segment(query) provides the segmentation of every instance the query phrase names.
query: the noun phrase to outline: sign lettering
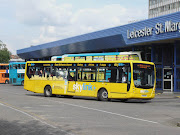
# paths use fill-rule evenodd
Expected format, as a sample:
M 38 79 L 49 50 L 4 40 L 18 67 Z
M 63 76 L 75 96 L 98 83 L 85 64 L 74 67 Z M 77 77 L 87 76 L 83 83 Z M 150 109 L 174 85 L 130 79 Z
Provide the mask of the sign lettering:
M 136 30 L 135 27 L 132 31 L 128 30 L 127 31 L 127 38 L 130 39 L 139 38 L 148 36 L 152 36 L 153 35 L 153 31 L 155 31 L 155 34 L 158 35 L 164 33 L 175 32 L 179 31 L 180 33 L 180 22 L 178 22 L 166 21 L 164 24 L 160 23 L 155 24 L 155 27 L 146 27 L 142 29 Z

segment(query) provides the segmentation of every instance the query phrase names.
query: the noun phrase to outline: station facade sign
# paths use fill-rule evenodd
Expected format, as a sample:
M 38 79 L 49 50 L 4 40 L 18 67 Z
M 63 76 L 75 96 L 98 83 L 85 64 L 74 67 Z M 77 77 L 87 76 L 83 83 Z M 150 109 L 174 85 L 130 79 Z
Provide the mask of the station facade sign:
M 171 21 L 167 21 L 163 24 L 164 23 L 156 23 L 154 27 L 147 27 L 147 26 L 142 29 L 138 29 L 134 28 L 133 30 L 129 30 L 128 28 L 127 33 L 127 39 L 141 38 L 143 37 L 152 36 L 153 34 L 157 35 L 165 33 L 174 32 L 180 32 L 180 22 L 173 22 L 170 20 Z

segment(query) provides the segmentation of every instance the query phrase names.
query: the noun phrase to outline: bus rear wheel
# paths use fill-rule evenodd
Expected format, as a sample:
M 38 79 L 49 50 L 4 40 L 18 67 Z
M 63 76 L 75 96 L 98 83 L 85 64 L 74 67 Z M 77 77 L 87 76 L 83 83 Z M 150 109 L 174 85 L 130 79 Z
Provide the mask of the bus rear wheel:
M 9 80 L 7 80 L 6 79 L 5 84 L 9 84 Z
M 109 99 L 108 98 L 108 94 L 107 90 L 103 89 L 101 89 L 98 93 L 98 100 L 103 101 L 108 101 Z
M 50 86 L 46 86 L 44 90 L 44 96 L 47 97 L 52 97 L 52 90 Z

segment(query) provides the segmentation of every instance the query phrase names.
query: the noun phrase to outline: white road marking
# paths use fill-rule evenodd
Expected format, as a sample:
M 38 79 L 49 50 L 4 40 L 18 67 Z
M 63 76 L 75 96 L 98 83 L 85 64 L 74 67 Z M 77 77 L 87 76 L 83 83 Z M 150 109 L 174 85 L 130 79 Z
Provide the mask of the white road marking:
M 0 103 L 0 105 L 1 105 L 14 110 L 18 112 L 22 113 L 34 119 L 35 120 L 40 121 L 40 122 L 49 126 L 53 128 L 58 128 L 45 122 L 37 118 L 32 115 L 20 110 L 10 106 L 6 105 L 2 103 Z
M 68 103 L 57 101 L 52 100 L 48 99 L 46 99 L 42 98 L 42 99 L 51 101 L 59 103 L 64 104 L 71 106 L 82 108 L 90 110 L 92 110 L 105 113 L 119 116 L 127 118 L 136 120 L 146 122 L 157 124 L 160 124 L 157 122 L 148 120 L 134 117 L 121 114 L 117 113 L 115 113 L 111 112 L 98 109 L 92 108 L 87 107 L 79 105 Z
M 12 109 L 16 111 L 24 114 L 34 119 L 35 120 L 36 120 L 51 127 L 54 128 L 58 128 L 54 126 L 47 123 L 48 122 L 42 121 L 42 120 L 35 117 L 34 116 L 27 113 L 23 111 L 22 111 L 19 109 L 14 108 L 10 106 L 8 106 L 2 103 L 0 103 L 1 106 L 4 106 L 8 108 Z M 10 92 L 4 91 L 4 92 L 16 95 L 22 95 L 22 94 Z M 61 129 L 58 129 L 61 131 L 65 133 L 70 135 L 74 135 L 74 134 L 67 132 Z M 35 98 L 34 96 L 33 98 Z M 36 96 L 36 98 L 37 98 L 37 97 Z M 39 98 L 38 97 L 38 99 L 39 99 Z
M 26 109 L 31 109 L 33 107 L 27 107 L 29 106 L 25 107 L 22 107 Z
M 40 99 L 40 98 L 47 101 L 47 100 L 59 103 L 71 106 L 82 108 L 90 110 L 92 110 L 105 113 L 114 115 L 123 117 L 136 120 L 150 123 L 159 124 L 161 124 L 157 122 L 144 119 L 134 117 L 130 116 L 117 113 L 106 111 L 94 108 L 91 108 L 79 105 L 72 104 L 59 101 L 50 100 L 50 99 L 42 97 L 37 97 L 33 96 L 35 97 L 31 96 L 34 98 L 36 98 Z M 13 94 L 20 95 L 22 94 L 15 93 Z

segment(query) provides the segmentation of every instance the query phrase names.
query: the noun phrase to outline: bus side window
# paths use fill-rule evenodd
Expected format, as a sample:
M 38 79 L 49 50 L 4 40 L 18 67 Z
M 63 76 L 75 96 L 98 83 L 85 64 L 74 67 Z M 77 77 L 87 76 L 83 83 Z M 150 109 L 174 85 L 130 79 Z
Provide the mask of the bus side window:
M 110 70 L 109 70 L 105 67 L 100 67 L 97 71 L 97 81 L 100 82 L 109 82 L 110 80 L 111 74 Z
M 18 64 L 17 67 L 17 69 L 20 69 L 20 64 Z
M 21 64 L 21 69 L 25 69 L 25 64 Z
M 68 73 L 68 81 L 76 81 L 76 69 L 74 68 L 69 68 Z
M 55 72 L 57 78 L 61 79 L 66 80 L 68 76 L 68 69 L 65 67 L 59 67 L 56 69 L 55 70 L 56 74 Z
M 13 66 L 13 69 L 17 69 L 17 67 L 15 63 Z
M 22 73 L 21 76 L 22 80 L 24 77 L 24 73 Z
M 50 67 L 46 67 L 44 71 L 44 76 L 45 78 L 49 78 L 50 76 Z
M 117 74 L 117 68 L 110 68 L 111 73 L 110 82 L 116 83 L 114 82 L 116 82 Z
M 87 67 L 89 68 L 83 68 L 82 77 L 83 82 L 84 81 L 88 81 L 93 82 L 97 79 L 95 78 L 96 74 L 96 68 L 92 67 Z
M 122 79 L 122 83 L 127 83 L 127 91 L 129 91 L 131 82 L 131 68 L 129 63 L 125 63 L 127 64 L 122 64 L 122 66 L 118 68 L 122 69 L 120 74 L 119 77 L 119 78 L 123 78 Z M 121 76 L 122 74 L 122 77 Z
M 77 68 L 77 81 L 81 81 L 82 79 L 82 68 Z
M 123 79 L 123 72 L 122 67 L 118 67 L 117 72 L 117 81 L 115 82 L 120 83 L 124 82 L 123 81 L 122 77 Z
M 5 73 L 5 78 L 9 78 L 9 73 Z
M 9 66 L 6 66 L 6 70 L 9 69 Z
M 18 74 L 18 78 L 20 78 L 20 74 Z
M 35 67 L 28 67 L 28 68 L 27 72 L 28 70 L 27 74 L 28 78 L 32 78 L 33 75 L 34 77 L 34 73 Z

